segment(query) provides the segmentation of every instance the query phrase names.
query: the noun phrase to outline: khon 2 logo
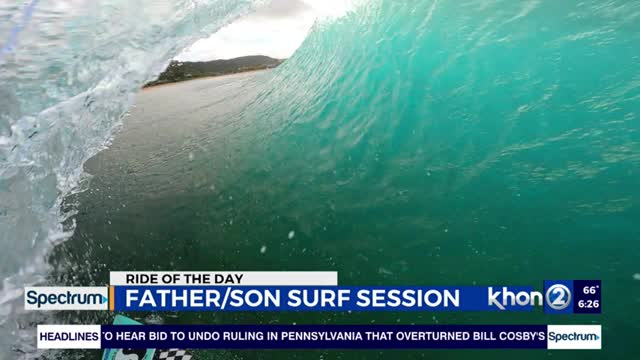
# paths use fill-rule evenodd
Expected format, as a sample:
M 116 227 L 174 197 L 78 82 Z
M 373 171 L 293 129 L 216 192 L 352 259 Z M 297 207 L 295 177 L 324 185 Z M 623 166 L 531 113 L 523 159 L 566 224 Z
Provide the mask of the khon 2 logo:
M 572 312 L 572 286 L 564 281 L 545 281 L 545 290 L 544 295 L 538 291 L 524 290 L 518 291 L 508 287 L 502 287 L 498 288 L 488 287 L 488 305 L 502 310 L 513 309 L 518 307 L 523 308 L 538 306 L 543 306 L 546 313 L 561 313 Z
M 568 308 L 571 303 L 571 297 L 572 299 L 571 291 L 566 285 L 562 284 L 555 284 L 547 288 L 545 295 L 546 305 L 552 309 L 558 311 Z

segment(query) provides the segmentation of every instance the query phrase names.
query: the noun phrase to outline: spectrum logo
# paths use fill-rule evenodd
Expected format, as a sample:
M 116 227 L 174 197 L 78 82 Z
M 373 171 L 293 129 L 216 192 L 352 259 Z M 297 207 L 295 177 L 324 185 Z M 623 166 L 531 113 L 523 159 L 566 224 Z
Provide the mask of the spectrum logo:
M 43 311 L 48 310 L 108 310 L 108 287 L 25 287 L 25 310 L 39 310 Z
M 548 325 L 547 330 L 548 334 L 547 339 L 547 349 L 602 349 L 602 344 L 601 325 Z

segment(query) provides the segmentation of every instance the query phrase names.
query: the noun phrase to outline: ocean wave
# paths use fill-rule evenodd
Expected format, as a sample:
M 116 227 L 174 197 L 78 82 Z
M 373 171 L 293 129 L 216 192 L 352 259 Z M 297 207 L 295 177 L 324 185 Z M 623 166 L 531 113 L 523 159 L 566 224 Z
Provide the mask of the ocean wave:
M 592 181 L 613 166 L 628 172 L 639 164 L 640 141 L 637 120 L 640 85 L 637 46 L 640 36 L 634 29 L 640 16 L 639 2 L 610 0 L 604 9 L 601 1 L 556 2 L 496 0 L 418 1 L 374 0 L 359 2 L 352 8 L 324 5 L 329 22 L 319 22 L 294 56 L 270 74 L 266 88 L 238 115 L 248 119 L 237 140 L 252 145 L 246 159 L 259 164 L 261 154 L 269 153 L 272 163 L 287 164 L 270 184 L 260 183 L 253 186 L 305 196 L 315 193 L 300 211 L 311 213 L 323 205 L 311 200 L 332 198 L 330 206 L 345 209 L 375 209 L 383 222 L 386 208 L 404 209 L 403 223 L 425 228 L 426 207 L 417 216 L 406 209 L 449 202 L 448 195 L 463 189 L 472 198 L 478 177 L 517 193 L 523 184 Z M 82 163 L 108 145 L 135 93 L 183 49 L 253 8 L 253 0 L 98 1 L 67 0 L 26 6 L 0 5 L 0 39 L 5 39 L 0 67 L 0 247 L 7 250 L 0 252 L 0 324 L 5 335 L 19 328 L 10 321 L 21 308 L 17 303 L 24 285 L 39 282 L 46 276 L 46 254 L 73 231 L 72 212 L 61 212 L 64 197 L 77 190 L 83 178 Z M 581 163 L 568 166 L 563 157 L 581 159 Z M 0 345 L 12 344 L 12 337 L 0 335 Z M 268 144 L 251 140 L 269 138 Z M 319 183 L 309 189 L 313 178 Z

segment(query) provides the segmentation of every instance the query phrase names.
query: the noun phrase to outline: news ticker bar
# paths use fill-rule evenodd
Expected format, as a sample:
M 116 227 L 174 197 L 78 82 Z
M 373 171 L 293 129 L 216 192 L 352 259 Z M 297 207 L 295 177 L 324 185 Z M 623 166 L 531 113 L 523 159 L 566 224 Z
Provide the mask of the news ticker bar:
M 388 286 L 370 287 L 330 286 L 134 286 L 89 287 L 25 287 L 25 310 L 100 310 L 123 311 L 453 311 L 530 311 L 537 307 L 544 307 L 545 313 L 601 313 L 601 289 L 599 280 L 577 280 L 572 281 L 544 281 L 545 293 L 534 291 L 533 287 L 511 286 L 466 286 L 426 287 L 410 286 L 392 287 Z
M 143 349 L 163 348 L 190 349 L 602 349 L 601 325 L 37 325 L 37 348 L 42 349 L 110 349 L 126 348 Z

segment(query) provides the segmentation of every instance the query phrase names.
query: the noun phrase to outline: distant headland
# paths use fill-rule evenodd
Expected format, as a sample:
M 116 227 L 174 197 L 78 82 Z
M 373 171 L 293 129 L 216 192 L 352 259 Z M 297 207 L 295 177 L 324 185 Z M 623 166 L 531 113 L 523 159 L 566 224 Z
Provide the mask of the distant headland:
M 164 72 L 159 75 L 157 79 L 143 86 L 146 87 L 189 80 L 204 77 L 218 76 L 243 72 L 274 68 L 282 63 L 285 59 L 277 59 L 266 56 L 257 55 L 255 56 L 247 56 L 224 60 L 216 60 L 204 62 L 188 62 L 172 61 Z

